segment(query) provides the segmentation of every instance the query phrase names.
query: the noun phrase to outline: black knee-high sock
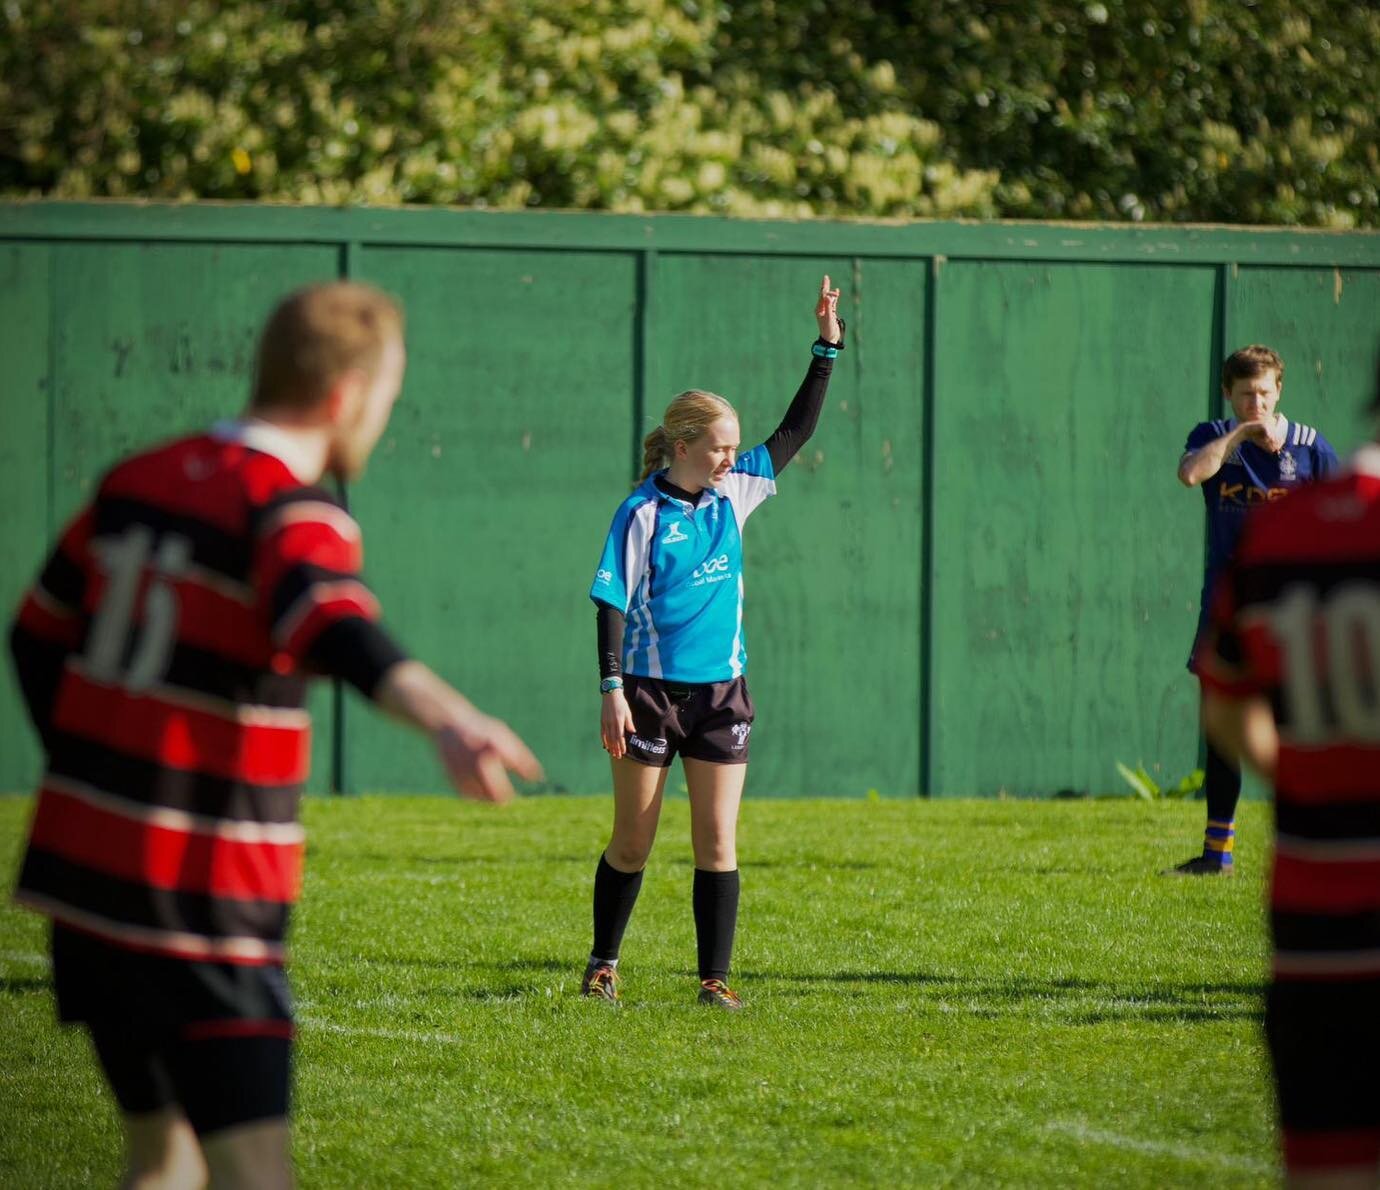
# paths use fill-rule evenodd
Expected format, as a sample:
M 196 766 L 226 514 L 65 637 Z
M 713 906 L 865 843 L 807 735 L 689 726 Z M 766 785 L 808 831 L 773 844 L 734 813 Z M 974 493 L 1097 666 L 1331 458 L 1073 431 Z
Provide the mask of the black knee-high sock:
M 721 872 L 697 869 L 694 873 L 693 908 L 697 937 L 699 975 L 701 980 L 713 979 L 726 980 L 729 971 L 737 919 L 740 885 L 739 870 Z
M 1209 741 L 1207 748 L 1204 789 L 1207 805 L 1207 818 L 1216 821 L 1229 822 L 1233 821 L 1239 799 L 1242 782 L 1241 770 L 1219 753 Z
M 1207 827 L 1205 832 L 1204 855 L 1216 857 L 1225 867 L 1233 863 L 1234 817 L 1239 799 L 1242 782 L 1241 770 L 1223 756 L 1208 741 L 1207 748 L 1204 789 L 1207 805 Z
M 602 854 L 596 870 L 593 901 L 594 939 L 591 957 L 612 962 L 618 959 L 622 939 L 638 896 L 643 878 L 643 869 L 631 874 L 614 869 Z

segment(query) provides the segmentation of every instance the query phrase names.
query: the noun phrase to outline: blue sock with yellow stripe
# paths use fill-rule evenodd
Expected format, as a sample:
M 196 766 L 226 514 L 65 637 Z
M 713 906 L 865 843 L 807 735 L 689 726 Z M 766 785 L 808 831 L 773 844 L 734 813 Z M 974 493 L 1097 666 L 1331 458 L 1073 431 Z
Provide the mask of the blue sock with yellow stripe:
M 1214 860 L 1223 868 L 1231 867 L 1233 863 L 1234 832 L 1234 820 L 1216 820 L 1209 817 L 1205 832 L 1203 854 L 1204 859 Z

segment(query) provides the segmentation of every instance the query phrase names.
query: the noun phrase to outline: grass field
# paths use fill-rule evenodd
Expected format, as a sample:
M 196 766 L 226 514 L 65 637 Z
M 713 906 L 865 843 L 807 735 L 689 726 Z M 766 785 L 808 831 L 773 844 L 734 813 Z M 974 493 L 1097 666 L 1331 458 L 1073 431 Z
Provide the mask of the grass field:
M 617 1011 L 576 997 L 588 940 L 591 879 L 610 815 L 604 799 L 532 799 L 497 811 L 433 797 L 310 801 L 307 890 L 295 920 L 292 974 L 301 1026 L 296 1080 L 295 1165 L 304 1187 L 594 1184 L 704 1186 L 934 1185 L 1087 1186 L 1272 1185 L 1278 1177 L 1268 1071 L 1260 1037 L 1266 807 L 1244 806 L 1238 845 L 1244 875 L 1233 881 L 1169 881 L 1153 873 L 1190 853 L 1202 827 L 1202 803 L 1066 802 L 747 802 L 741 820 L 743 901 L 733 983 L 748 1003 L 736 1016 L 696 1007 L 687 804 L 671 800 L 622 958 L 625 1004 Z M 0 1184 L 25 1187 L 115 1184 L 119 1159 L 116 1117 L 81 1036 L 54 1026 L 40 919 L 0 906 Z M 28 811 L 27 799 L 0 798 L 0 865 L 10 879 Z

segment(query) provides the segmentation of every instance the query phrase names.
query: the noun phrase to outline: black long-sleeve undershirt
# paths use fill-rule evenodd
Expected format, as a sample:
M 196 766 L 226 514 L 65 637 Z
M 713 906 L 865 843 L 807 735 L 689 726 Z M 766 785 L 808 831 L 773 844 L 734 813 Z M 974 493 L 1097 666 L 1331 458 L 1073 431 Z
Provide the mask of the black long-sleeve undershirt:
M 811 437 L 817 427 L 834 362 L 829 356 L 812 356 L 810 366 L 776 430 L 765 441 L 775 474 L 779 475 Z M 622 675 L 621 662 L 626 623 L 624 613 L 603 602 L 596 604 L 598 654 L 601 679 Z M 656 478 L 657 488 L 669 495 L 693 505 L 697 503 L 701 493 L 690 493 L 669 482 L 664 475 Z M 841 343 L 826 346 L 842 347 Z
M 821 356 L 812 356 L 809 368 L 779 425 L 764 443 L 772 460 L 774 473 L 779 475 L 813 434 L 817 427 L 833 366 L 833 359 Z
M 600 675 L 601 679 L 622 675 L 621 662 L 625 630 L 625 614 L 608 604 L 598 603 L 596 613 Z

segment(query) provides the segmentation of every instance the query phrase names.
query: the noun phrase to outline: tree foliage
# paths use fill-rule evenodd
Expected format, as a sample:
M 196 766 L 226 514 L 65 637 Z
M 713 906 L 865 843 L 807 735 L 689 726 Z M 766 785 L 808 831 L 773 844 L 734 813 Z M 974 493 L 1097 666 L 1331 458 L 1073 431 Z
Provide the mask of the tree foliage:
M 1052 0 L 849 0 L 455 0 L 0 0 L 0 192 L 70 197 L 126 196 L 691 211 L 794 217 L 833 215 L 1188 220 L 1333 226 L 1380 226 L 1380 143 L 1374 94 L 1380 74 L 1380 9 L 1321 0 L 1104 0 L 1092 4 Z

